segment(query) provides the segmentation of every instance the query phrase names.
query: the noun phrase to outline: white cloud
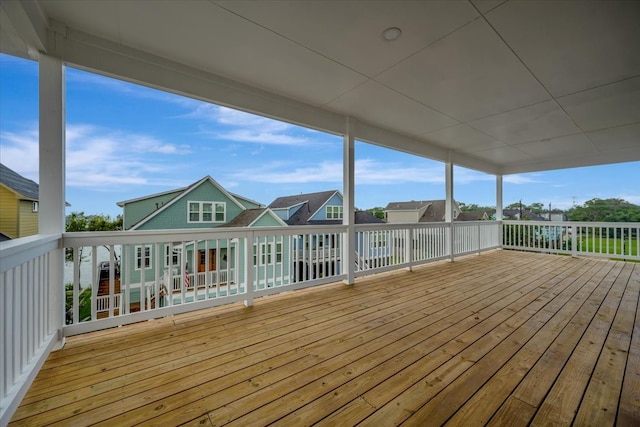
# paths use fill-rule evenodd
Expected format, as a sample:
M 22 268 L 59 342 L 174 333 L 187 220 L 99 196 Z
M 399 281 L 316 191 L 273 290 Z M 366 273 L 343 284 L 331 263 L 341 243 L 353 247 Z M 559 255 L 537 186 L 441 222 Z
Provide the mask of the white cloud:
M 341 161 L 323 161 L 313 165 L 305 165 L 301 166 L 296 163 L 288 162 L 272 162 L 266 165 L 250 174 L 242 173 L 233 174 L 233 178 L 237 180 L 268 183 L 272 184 L 309 183 L 343 183 L 343 165 Z M 438 167 L 405 167 L 395 164 L 388 164 L 370 159 L 364 159 L 355 161 L 355 177 L 358 185 L 377 185 L 413 183 L 432 184 L 444 184 L 444 176 L 443 169 Z
M 207 121 L 216 125 L 213 130 L 206 129 L 206 123 L 201 125 L 201 133 L 215 139 L 247 143 L 275 145 L 299 145 L 311 143 L 309 137 L 293 135 L 302 132 L 315 132 L 279 121 L 229 108 L 211 104 L 201 103 L 194 107 L 192 111 L 181 117 Z
M 132 134 L 117 130 L 107 130 L 88 125 L 66 125 L 66 183 L 68 187 L 88 188 L 99 190 L 108 190 L 118 185 L 177 185 L 174 179 L 165 178 L 167 172 L 175 166 L 176 155 L 190 153 L 189 149 L 160 141 L 148 135 Z M 34 127 L 22 133 L 4 132 L 0 135 L 0 144 L 2 148 L 2 162 L 8 167 L 28 178 L 38 181 L 39 158 L 38 141 L 38 131 Z
M 543 182 L 535 178 L 535 174 L 526 175 L 522 174 L 514 174 L 510 175 L 507 175 L 503 177 L 503 182 L 517 185 L 522 184 L 540 183 Z

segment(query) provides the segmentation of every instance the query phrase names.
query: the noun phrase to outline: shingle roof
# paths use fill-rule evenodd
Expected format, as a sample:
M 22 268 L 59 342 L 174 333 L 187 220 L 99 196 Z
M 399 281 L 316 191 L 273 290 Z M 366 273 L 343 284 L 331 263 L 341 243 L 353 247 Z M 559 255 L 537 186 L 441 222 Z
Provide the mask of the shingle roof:
M 37 183 L 20 175 L 4 165 L 0 163 L 0 182 L 10 188 L 24 197 L 25 199 L 37 201 L 39 197 L 39 187 Z
M 302 194 L 298 195 L 280 197 L 274 200 L 269 206 L 270 209 L 289 208 L 301 204 L 303 204 L 294 215 L 284 222 L 290 225 L 308 225 L 311 217 L 315 212 L 335 194 L 339 190 L 330 190 L 319 192 Z M 343 222 L 339 220 L 336 222 L 331 222 L 330 224 L 338 223 L 339 224 Z M 313 224 L 318 224 L 320 223 L 314 220 Z
M 445 200 L 435 200 L 426 202 L 428 204 L 427 208 L 421 217 L 420 216 L 419 222 L 439 222 L 444 221 L 445 213 Z
M 319 209 L 336 193 L 340 194 L 338 190 L 327 191 L 280 197 L 274 200 L 268 207 L 274 209 L 290 208 L 297 205 L 302 205 L 295 214 L 285 221 L 289 225 L 339 225 L 344 222 L 341 220 L 320 220 L 310 221 L 311 216 Z M 366 211 L 355 211 L 355 224 L 385 223 L 383 221 Z
M 267 210 L 267 208 L 259 208 L 255 209 L 248 209 L 243 211 L 238 215 L 231 221 L 227 223 L 220 226 L 220 228 L 227 227 L 246 227 L 252 224 L 263 212 Z
M 418 210 L 431 203 L 435 201 L 430 200 L 428 201 L 420 201 L 398 202 L 390 202 L 385 208 L 385 210 Z

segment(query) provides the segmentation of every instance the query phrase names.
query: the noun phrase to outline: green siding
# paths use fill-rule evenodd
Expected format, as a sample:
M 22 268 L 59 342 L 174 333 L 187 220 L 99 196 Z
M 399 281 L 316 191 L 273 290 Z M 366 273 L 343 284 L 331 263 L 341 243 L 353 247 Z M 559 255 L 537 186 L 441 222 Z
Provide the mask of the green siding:
M 201 201 L 222 202 L 226 202 L 226 222 L 230 221 L 238 215 L 243 209 L 226 196 L 222 191 L 215 186 L 209 181 L 205 181 L 197 187 L 193 189 L 176 200 L 172 205 L 165 208 L 162 212 L 138 227 L 139 230 L 178 229 L 209 228 L 216 227 L 224 223 L 188 223 L 188 201 Z
M 170 201 L 179 194 L 180 194 L 181 190 L 176 190 L 176 191 L 154 197 L 147 198 L 143 200 L 136 201 L 125 204 L 123 209 L 124 215 L 124 230 L 129 229 L 142 219 L 159 208 Z
M 283 225 L 279 222 L 272 216 L 268 214 L 264 214 L 261 218 L 252 225 L 252 227 L 257 227 L 276 226 L 281 226 Z

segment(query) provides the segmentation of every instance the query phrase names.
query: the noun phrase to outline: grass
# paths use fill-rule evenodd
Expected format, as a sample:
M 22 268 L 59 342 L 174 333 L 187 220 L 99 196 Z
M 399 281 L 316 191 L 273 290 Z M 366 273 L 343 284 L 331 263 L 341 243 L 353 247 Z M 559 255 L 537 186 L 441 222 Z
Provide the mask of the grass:
M 634 256 L 638 255 L 638 238 L 625 239 L 623 242 L 621 238 L 616 239 L 604 237 L 589 237 L 585 238 L 583 237 L 580 247 L 581 251 L 587 252 L 606 253 L 613 255 L 629 255 L 629 246 L 631 247 L 631 251 L 630 255 Z M 623 250 L 623 243 L 624 245 L 624 253 Z

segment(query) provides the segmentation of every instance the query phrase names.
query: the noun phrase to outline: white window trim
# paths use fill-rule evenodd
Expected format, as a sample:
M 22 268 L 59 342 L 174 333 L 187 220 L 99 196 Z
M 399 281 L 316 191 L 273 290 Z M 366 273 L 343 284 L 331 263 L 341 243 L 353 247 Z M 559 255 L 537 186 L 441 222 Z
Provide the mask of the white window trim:
M 187 223 L 226 223 L 226 202 L 204 201 L 197 201 L 187 200 Z M 204 221 L 203 219 L 204 211 L 203 206 L 210 203 L 212 217 L 211 221 Z M 199 220 L 191 220 L 191 204 L 199 204 L 198 212 Z M 222 211 L 223 216 L 222 220 L 218 221 L 216 220 L 217 212 L 217 208 L 222 205 L 223 213 Z
M 180 265 L 181 248 L 173 247 L 167 244 L 165 247 L 165 267 L 170 268 L 176 267 Z M 172 262 L 175 257 L 176 262 L 174 263 Z M 136 254 L 137 257 L 137 251 Z
M 145 253 L 142 257 L 142 245 L 136 245 L 134 248 L 134 270 L 138 271 L 142 269 L 142 268 L 138 266 L 139 252 L 140 249 L 141 260 L 140 265 L 142 266 L 144 263 L 144 259 L 148 257 L 149 259 L 149 266 L 143 269 L 148 270 L 153 269 L 153 254 L 151 245 L 145 245 Z M 146 253 L 148 251 L 149 255 L 147 257 Z
M 337 205 L 327 205 L 326 208 L 326 217 L 328 220 L 333 219 L 343 219 L 343 206 Z
M 255 266 L 259 257 L 260 261 L 261 266 L 277 264 L 282 264 L 284 247 L 283 243 L 279 242 L 275 243 L 271 242 L 269 243 L 260 243 L 260 250 L 258 253 L 258 247 L 255 243 L 253 246 L 254 250 L 253 255 L 253 265 Z M 280 260 L 278 260 L 278 256 L 280 256 Z
M 39 210 L 39 202 L 37 201 L 33 201 L 32 204 L 32 211 L 33 213 L 37 213 Z

